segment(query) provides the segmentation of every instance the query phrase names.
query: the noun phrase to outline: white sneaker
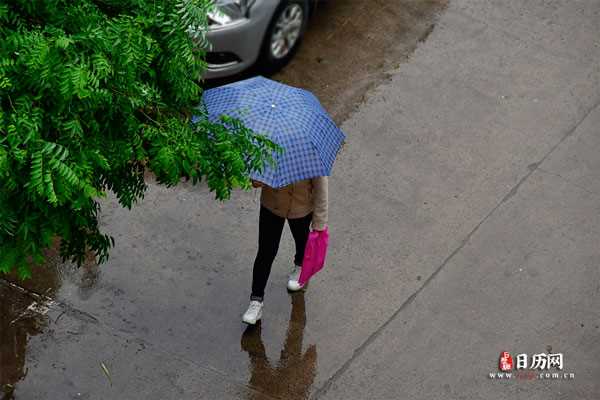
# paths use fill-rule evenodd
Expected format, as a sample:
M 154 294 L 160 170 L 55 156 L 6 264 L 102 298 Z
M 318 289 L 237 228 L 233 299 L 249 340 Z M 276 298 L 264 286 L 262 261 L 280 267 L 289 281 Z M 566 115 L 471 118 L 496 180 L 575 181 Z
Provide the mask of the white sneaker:
M 261 319 L 262 315 L 263 302 L 252 300 L 247 310 L 244 314 L 242 318 L 243 322 L 251 325 L 255 325 L 257 321 Z
M 294 292 L 303 289 L 304 286 L 299 284 L 299 279 L 301 272 L 301 267 L 295 265 L 291 273 L 290 273 L 287 285 L 287 289 Z

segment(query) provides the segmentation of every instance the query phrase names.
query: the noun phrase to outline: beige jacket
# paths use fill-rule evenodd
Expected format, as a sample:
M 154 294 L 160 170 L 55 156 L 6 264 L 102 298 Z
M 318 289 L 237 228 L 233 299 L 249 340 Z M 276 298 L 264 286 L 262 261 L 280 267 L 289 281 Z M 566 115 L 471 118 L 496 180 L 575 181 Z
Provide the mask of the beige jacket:
M 276 189 L 266 186 L 262 186 L 261 201 L 262 205 L 275 214 L 281 217 L 291 219 L 300 218 L 304 217 L 312 212 L 312 228 L 316 230 L 323 230 L 327 226 L 328 218 L 328 181 L 327 177 L 319 177 L 296 182 L 284 187 Z

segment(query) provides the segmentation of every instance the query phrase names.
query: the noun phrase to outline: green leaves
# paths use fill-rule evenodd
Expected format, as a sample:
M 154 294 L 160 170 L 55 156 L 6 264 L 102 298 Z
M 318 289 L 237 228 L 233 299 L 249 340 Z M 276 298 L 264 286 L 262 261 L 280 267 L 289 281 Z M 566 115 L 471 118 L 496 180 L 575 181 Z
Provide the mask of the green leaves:
M 26 187 L 29 186 L 39 194 L 39 196 L 45 197 L 44 178 L 44 155 L 42 151 L 38 151 L 32 156 L 30 178 L 29 182 L 26 183 Z
M 124 207 L 131 207 L 145 195 L 144 175 L 149 168 L 164 185 L 177 185 L 183 177 L 195 183 L 204 181 L 219 199 L 227 199 L 235 188 L 250 188 L 248 173 L 268 163 L 279 149 L 266 138 L 247 129 L 239 121 L 226 117 L 219 123 L 210 123 L 203 113 L 198 123 L 192 124 L 190 119 L 201 99 L 199 82 L 205 63 L 207 10 L 212 6 L 209 0 L 14 0 L 0 5 L 0 271 L 8 272 L 15 268 L 23 278 L 29 275 L 31 263 L 43 262 L 44 251 L 56 237 L 61 237 L 61 256 L 81 263 L 88 251 L 93 251 L 99 261 L 105 261 L 115 241 L 98 227 L 99 199 L 110 189 Z

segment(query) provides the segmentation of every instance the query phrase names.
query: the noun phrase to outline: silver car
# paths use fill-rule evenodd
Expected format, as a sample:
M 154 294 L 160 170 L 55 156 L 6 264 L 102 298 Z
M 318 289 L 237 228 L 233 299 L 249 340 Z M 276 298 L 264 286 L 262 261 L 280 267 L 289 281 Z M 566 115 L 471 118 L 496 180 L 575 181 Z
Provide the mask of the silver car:
M 207 38 L 212 46 L 205 56 L 208 66 L 204 79 L 221 78 L 239 73 L 254 65 L 258 61 L 268 71 L 274 71 L 286 64 L 293 55 L 299 44 L 306 27 L 311 9 L 317 0 L 215 0 L 213 9 L 209 14 L 209 29 Z

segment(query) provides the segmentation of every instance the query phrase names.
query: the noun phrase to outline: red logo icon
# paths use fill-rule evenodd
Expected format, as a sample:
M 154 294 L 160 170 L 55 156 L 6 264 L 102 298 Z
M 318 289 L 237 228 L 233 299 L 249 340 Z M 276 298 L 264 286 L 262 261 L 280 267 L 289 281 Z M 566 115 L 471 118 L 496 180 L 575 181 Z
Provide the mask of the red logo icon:
M 504 351 L 500 354 L 499 365 L 499 369 L 502 371 L 511 371 L 513 368 L 513 361 L 512 357 L 509 352 Z

